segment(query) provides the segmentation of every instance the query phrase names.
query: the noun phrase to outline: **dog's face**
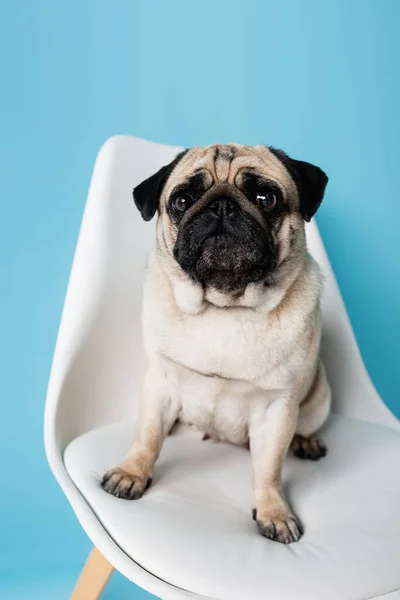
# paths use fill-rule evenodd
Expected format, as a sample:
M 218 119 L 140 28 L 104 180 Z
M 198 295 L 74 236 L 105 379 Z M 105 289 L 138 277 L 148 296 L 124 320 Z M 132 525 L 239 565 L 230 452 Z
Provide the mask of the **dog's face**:
M 225 293 L 242 293 L 249 283 L 270 281 L 285 262 L 298 260 L 305 253 L 304 220 L 309 221 L 321 203 L 327 181 L 325 173 L 311 164 L 291 159 L 281 151 L 263 146 L 246 146 L 231 144 L 189 149 L 178 155 L 174 161 L 134 189 L 135 202 L 145 220 L 150 220 L 159 209 L 158 244 L 160 252 L 171 254 L 180 267 L 193 281 Z

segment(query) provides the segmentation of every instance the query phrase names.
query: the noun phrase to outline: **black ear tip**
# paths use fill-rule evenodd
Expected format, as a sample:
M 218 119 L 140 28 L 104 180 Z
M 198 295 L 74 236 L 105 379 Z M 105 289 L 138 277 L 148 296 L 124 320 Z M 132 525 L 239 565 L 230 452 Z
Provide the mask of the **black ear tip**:
M 319 189 L 319 191 L 321 198 L 321 202 L 324 195 L 326 187 L 328 183 L 329 179 L 325 172 L 322 169 L 318 168 Z
M 149 221 L 153 218 L 156 211 L 156 208 L 150 204 L 149 204 L 141 199 L 141 195 L 139 190 L 139 195 L 137 195 L 137 189 L 141 186 L 137 186 L 132 190 L 132 194 L 134 202 L 136 207 L 139 211 L 144 221 Z
M 299 190 L 303 217 L 306 222 L 310 222 L 315 213 L 318 209 L 324 196 L 326 187 L 328 183 L 329 179 L 325 172 L 321 168 L 310 165 L 311 169 L 314 170 L 314 174 L 306 184 L 300 184 L 300 188 Z
M 141 215 L 144 221 L 148 222 L 149 221 L 153 219 L 154 213 L 149 214 L 145 212 L 141 212 Z
M 325 172 L 321 169 L 319 168 L 321 179 L 324 190 L 329 180 L 329 178 Z

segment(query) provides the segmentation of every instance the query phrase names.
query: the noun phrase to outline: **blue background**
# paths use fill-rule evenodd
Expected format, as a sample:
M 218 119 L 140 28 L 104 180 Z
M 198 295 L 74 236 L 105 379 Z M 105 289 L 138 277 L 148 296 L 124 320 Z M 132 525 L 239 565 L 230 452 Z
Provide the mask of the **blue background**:
M 14 0 L 0 3 L 0 73 L 1 329 L 1 363 L 0 594 L 3 598 L 38 600 L 67 598 L 90 545 L 48 470 L 42 447 L 42 419 L 46 386 L 68 276 L 95 155 L 105 138 L 123 132 L 170 144 L 188 145 L 231 141 L 272 144 L 324 168 L 331 179 L 318 219 L 364 358 L 376 386 L 390 408 L 400 416 L 399 321 L 400 291 L 399 263 L 400 257 L 398 172 L 400 128 L 399 110 L 400 8 L 399 0 L 265 0 L 189 2 L 185 0 L 101 1 Z M 149 596 L 116 574 L 107 590 L 104 599 L 144 598 Z

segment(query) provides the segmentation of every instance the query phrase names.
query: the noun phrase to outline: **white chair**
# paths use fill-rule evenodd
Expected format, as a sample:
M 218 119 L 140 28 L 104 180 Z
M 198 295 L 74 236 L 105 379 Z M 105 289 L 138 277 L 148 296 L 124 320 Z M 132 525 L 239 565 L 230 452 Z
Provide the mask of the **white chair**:
M 179 149 L 129 137 L 113 137 L 102 147 L 96 162 L 68 288 L 52 367 L 45 412 L 45 445 L 49 464 L 80 522 L 95 546 L 73 593 L 74 600 L 92 600 L 98 598 L 113 568 L 155 595 L 163 599 L 244 600 L 355 600 L 400 598 L 400 424 L 381 401 L 363 365 L 346 311 L 314 220 L 307 228 L 309 249 L 322 266 L 326 277 L 323 305 L 323 354 L 333 392 L 335 416 L 331 417 L 323 433 L 329 449 L 328 457 L 314 464 L 288 456 L 284 470 L 284 482 L 291 504 L 305 526 L 305 536 L 297 543 L 287 546 L 260 537 L 251 518 L 252 501 L 250 456 L 245 449 L 210 441 L 202 443 L 200 434 L 186 430 L 167 439 L 156 467 L 154 484 L 140 501 L 124 501 L 102 491 L 99 477 L 122 458 L 131 441 L 143 364 L 140 325 L 141 292 L 147 256 L 154 243 L 154 223 L 143 222 L 132 201 L 132 188 L 174 157 Z

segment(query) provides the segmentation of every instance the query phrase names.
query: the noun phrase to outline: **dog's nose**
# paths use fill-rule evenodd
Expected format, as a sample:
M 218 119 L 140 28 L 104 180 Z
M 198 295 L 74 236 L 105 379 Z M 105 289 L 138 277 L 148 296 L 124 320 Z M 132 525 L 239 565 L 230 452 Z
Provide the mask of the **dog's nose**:
M 212 202 L 209 206 L 209 209 L 213 216 L 220 218 L 224 218 L 231 217 L 235 213 L 237 208 L 235 201 L 229 198 L 225 197 L 220 197 Z

